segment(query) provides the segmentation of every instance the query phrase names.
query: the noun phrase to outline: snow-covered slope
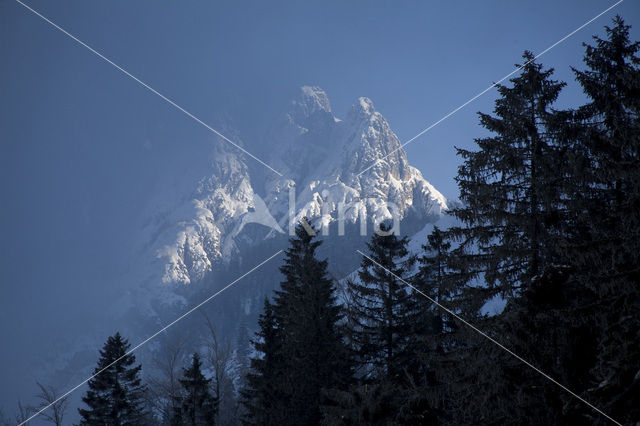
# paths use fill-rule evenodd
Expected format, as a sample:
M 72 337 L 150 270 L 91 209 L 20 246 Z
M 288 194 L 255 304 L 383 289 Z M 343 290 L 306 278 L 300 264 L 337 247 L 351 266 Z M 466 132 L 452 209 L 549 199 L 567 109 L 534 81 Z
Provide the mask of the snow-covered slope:
M 293 101 L 291 110 L 284 115 L 267 139 L 269 144 L 274 147 L 270 161 L 284 171 L 285 177 L 269 180 L 266 187 L 266 201 L 272 211 L 284 218 L 288 206 L 288 197 L 283 196 L 283 192 L 296 185 L 296 220 L 304 216 L 317 219 L 316 223 L 324 225 L 337 219 L 339 202 L 348 205 L 345 220 L 354 224 L 362 214 L 372 221 L 391 218 L 390 204 L 397 206 L 401 220 L 411 213 L 423 220 L 434 220 L 447 208 L 447 199 L 424 179 L 420 171 L 410 166 L 400 142 L 382 115 L 374 109 L 373 103 L 367 98 L 360 98 L 352 106 L 344 121 L 333 116 L 326 94 L 320 88 L 304 86 L 299 97 Z M 284 227 L 287 216 L 281 223 Z M 373 164 L 371 168 L 359 174 Z
M 200 149 L 176 168 L 161 169 L 162 180 L 154 183 L 140 207 L 139 217 L 132 229 L 139 229 L 140 234 L 131 236 L 131 246 L 121 248 L 127 253 L 128 263 L 112 280 L 128 284 L 127 289 L 104 312 L 105 319 L 93 334 L 63 345 L 68 351 L 61 350 L 48 362 L 42 363 L 43 377 L 56 374 L 52 381 L 68 387 L 91 372 L 96 350 L 114 329 L 139 341 L 184 313 L 186 307 L 202 300 L 197 294 L 198 288 L 210 294 L 213 287 L 228 283 L 227 277 L 236 277 L 265 258 L 260 249 L 270 254 L 284 246 L 290 220 L 289 205 L 290 195 L 295 194 L 294 221 L 306 215 L 315 226 L 335 226 L 341 205 L 346 205 L 344 217 L 346 224 L 356 231 L 359 218 L 364 217 L 368 223 L 390 217 L 396 205 L 398 219 L 412 224 L 413 245 L 423 244 L 432 225 L 441 219 L 450 202 L 424 179 L 420 171 L 410 166 L 397 138 L 384 118 L 367 98 L 358 99 L 343 119 L 335 118 L 326 94 L 318 87 L 303 87 L 286 112 L 278 118 L 262 142 L 271 152 L 264 160 L 285 175 L 258 173 L 250 167 L 263 167 L 247 160 L 237 149 L 222 141 L 215 141 L 208 147 L 208 157 Z M 275 261 L 248 279 L 256 279 L 251 288 L 235 287 L 229 290 L 236 292 L 226 305 L 216 307 L 220 327 L 230 330 L 237 326 L 233 321 L 242 318 L 252 327 L 265 296 L 270 293 L 280 278 Z M 361 260 L 355 249 L 362 249 L 368 237 L 353 238 L 354 232 L 347 238 L 329 236 L 321 247 L 323 256 L 331 256 L 332 273 L 343 276 L 353 271 Z M 238 143 L 243 143 L 233 129 L 216 126 Z M 146 348 L 151 352 L 157 349 L 154 343 Z M 206 281 L 214 276 L 223 282 Z M 209 287 L 193 285 L 202 281 Z M 246 263 L 235 262 L 242 257 Z M 408 233 L 409 225 L 401 233 Z
M 155 210 L 145 225 L 146 241 L 143 245 L 143 255 L 151 265 L 145 270 L 147 277 L 142 281 L 148 281 L 153 285 L 174 283 L 187 284 L 199 281 L 209 272 L 217 262 L 225 263 L 238 251 L 238 238 L 248 223 L 257 223 L 269 229 L 279 230 L 277 222 L 271 217 L 263 200 L 254 191 L 246 164 L 242 157 L 222 141 L 213 146 L 208 168 L 202 171 L 202 177 L 182 194 L 175 197 L 178 201 L 174 204 L 165 205 L 161 207 L 154 204 Z
M 384 118 L 367 98 L 358 98 L 343 121 L 333 115 L 326 93 L 316 87 L 303 86 L 286 113 L 281 115 L 263 141 L 270 149 L 268 163 L 284 173 L 283 178 L 273 174 L 259 184 L 252 182 L 249 170 L 241 154 L 228 145 L 220 144 L 212 155 L 211 168 L 182 204 L 149 225 L 158 229 L 149 231 L 154 239 L 155 268 L 161 270 L 161 282 L 186 284 L 200 280 L 218 263 L 223 264 L 239 252 L 239 240 L 246 244 L 259 244 L 262 238 L 269 238 L 286 231 L 290 222 L 290 199 L 295 196 L 294 217 L 296 222 L 302 217 L 308 217 L 315 227 L 328 226 L 337 221 L 342 206 L 344 221 L 353 225 L 360 219 L 377 222 L 397 215 L 400 220 L 410 217 L 423 223 L 435 222 L 447 208 L 448 200 L 425 180 L 419 170 L 410 166 L 400 142 Z M 259 237 L 243 235 L 248 223 L 256 223 L 265 228 L 265 233 Z M 373 163 L 373 167 L 359 174 Z
M 233 236 L 237 233 L 243 217 L 254 205 L 255 197 L 246 166 L 235 154 L 228 152 L 223 147 L 218 147 L 212 158 L 212 169 L 210 175 L 202 178 L 188 203 L 183 207 L 185 211 L 177 211 L 178 216 L 170 216 L 166 234 L 167 238 L 172 238 L 159 247 L 156 256 L 163 265 L 162 283 L 188 283 L 202 279 L 216 261 L 231 254 L 234 250 Z

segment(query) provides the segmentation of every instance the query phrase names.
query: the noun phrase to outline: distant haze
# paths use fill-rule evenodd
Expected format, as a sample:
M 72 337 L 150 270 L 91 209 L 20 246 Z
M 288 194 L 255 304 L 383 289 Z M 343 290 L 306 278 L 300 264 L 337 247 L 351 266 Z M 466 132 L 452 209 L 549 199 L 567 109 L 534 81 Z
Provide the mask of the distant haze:
M 19 397 L 28 402 L 42 373 L 71 342 L 106 339 L 92 334 L 97 329 L 109 329 L 111 304 L 128 292 L 126 285 L 138 247 L 130 238 L 146 225 L 147 213 L 158 211 L 157 194 L 177 204 L 184 184 L 198 179 L 208 165 L 214 135 L 13 1 L 0 2 L 0 248 L 0 408 L 12 417 Z M 610 5 L 610 1 L 556 2 L 416 2 L 399 5 L 395 2 L 261 2 L 234 2 L 189 3 L 168 1 L 54 2 L 32 0 L 28 4 L 210 124 L 243 130 L 239 136 L 248 150 L 264 157 L 274 148 L 263 143 L 270 126 L 303 85 L 317 85 L 326 90 L 336 116 L 345 117 L 350 105 L 362 95 L 371 99 L 401 140 L 405 141 L 512 70 L 526 48 L 537 54 Z M 492 91 L 408 146 L 407 158 L 446 198 L 458 198 L 454 178 L 459 163 L 453 146 L 473 147 L 473 138 L 483 135 L 475 112 L 491 112 L 496 91 Z M 541 58 L 542 64 L 556 68 L 556 77 L 569 83 L 558 105 L 574 104 L 581 99 L 568 67 L 582 68 L 582 46 L 618 13 L 632 26 L 632 39 L 640 39 L 640 3 L 628 0 Z M 262 167 L 248 159 L 253 169 Z

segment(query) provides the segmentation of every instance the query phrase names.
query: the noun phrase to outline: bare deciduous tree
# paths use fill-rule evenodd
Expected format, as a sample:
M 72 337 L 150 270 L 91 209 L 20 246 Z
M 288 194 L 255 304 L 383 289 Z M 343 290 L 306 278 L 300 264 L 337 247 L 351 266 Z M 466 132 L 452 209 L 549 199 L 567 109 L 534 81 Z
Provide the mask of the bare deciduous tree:
M 27 421 L 34 411 L 34 408 L 28 405 L 23 405 L 21 401 L 18 401 L 18 412 L 16 415 L 16 422 L 19 424 L 23 424 L 26 426 L 30 425 L 28 421 Z
M 183 337 L 176 337 L 164 346 L 159 356 L 154 359 L 154 366 L 157 374 L 148 379 L 148 389 L 147 396 L 148 402 L 152 409 L 161 419 L 162 423 L 169 423 L 174 413 L 176 401 L 180 391 L 180 384 L 179 380 L 182 375 L 182 369 L 187 338 Z
M 61 398 L 58 392 L 51 386 L 46 386 L 38 382 L 36 382 L 40 390 L 35 396 L 41 401 L 36 410 L 38 410 L 49 407 L 40 414 L 43 418 L 57 426 L 61 426 L 65 414 L 68 407 L 67 397 Z
M 214 389 L 219 405 L 217 424 L 224 425 L 231 425 L 236 423 L 239 406 L 236 396 L 235 382 L 236 382 L 238 366 L 235 363 L 233 347 L 229 341 L 225 339 L 220 339 L 213 324 L 205 313 L 202 311 L 209 334 L 208 338 L 204 342 L 207 349 L 206 358 L 212 369 Z

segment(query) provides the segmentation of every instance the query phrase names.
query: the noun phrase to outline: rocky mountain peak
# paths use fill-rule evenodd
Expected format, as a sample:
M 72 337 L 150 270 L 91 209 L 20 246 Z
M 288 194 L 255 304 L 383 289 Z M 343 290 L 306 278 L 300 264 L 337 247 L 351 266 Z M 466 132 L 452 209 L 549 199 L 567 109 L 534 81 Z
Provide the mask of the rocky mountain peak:
M 400 142 L 382 115 L 376 111 L 370 98 L 361 97 L 351 107 L 344 122 L 333 116 L 327 94 L 317 86 L 303 86 L 287 111 L 281 115 L 263 141 L 269 147 L 270 155 L 266 161 L 284 173 L 284 177 L 268 176 L 258 182 L 252 180 L 242 156 L 224 147 L 215 153 L 210 175 L 204 176 L 195 191 L 185 196 L 183 209 L 167 216 L 160 225 L 162 243 L 155 257 L 163 266 L 162 281 L 188 283 L 199 281 L 217 265 L 239 253 L 239 245 L 262 244 L 255 227 L 260 225 L 270 236 L 288 229 L 290 189 L 295 189 L 295 220 L 305 216 L 316 226 L 330 226 L 338 221 L 339 205 L 350 204 L 345 222 L 354 226 L 365 215 L 367 222 L 391 219 L 390 203 L 396 206 L 399 219 L 409 218 L 422 224 L 439 218 L 446 209 L 448 201 L 424 179 L 418 170 L 410 166 Z M 246 231 L 248 224 L 254 224 L 251 232 Z
M 317 114 L 326 115 L 331 114 L 331 108 L 329 100 L 325 92 L 321 88 L 314 86 L 302 86 L 296 98 L 292 102 L 292 110 L 291 112 L 297 121 L 304 121 Z
M 364 120 L 367 120 L 376 113 L 373 103 L 369 98 L 365 97 L 360 97 L 351 107 L 349 111 L 347 116 L 347 120 L 351 122 L 356 122 Z

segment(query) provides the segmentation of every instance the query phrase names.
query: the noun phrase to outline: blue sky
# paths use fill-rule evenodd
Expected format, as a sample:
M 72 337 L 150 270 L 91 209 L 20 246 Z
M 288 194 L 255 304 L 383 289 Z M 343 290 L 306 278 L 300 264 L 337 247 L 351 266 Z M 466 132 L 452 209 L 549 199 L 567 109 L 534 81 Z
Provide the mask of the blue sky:
M 358 96 L 370 96 L 402 141 L 409 138 L 513 69 L 525 48 L 538 53 L 613 3 L 609 1 L 465 2 L 329 2 L 54 2 L 32 1 L 30 5 L 205 120 L 215 122 L 215 117 L 230 113 L 242 126 L 247 147 L 259 139 L 265 128 L 301 84 L 319 85 L 327 91 L 337 115 L 341 116 Z M 4 67 L 0 68 L 5 102 L 12 110 L 3 118 L 18 126 L 31 124 L 39 112 L 50 119 L 52 110 L 75 117 L 60 123 L 60 138 L 64 138 L 74 125 L 82 139 L 84 127 L 91 129 L 107 119 L 127 132 L 122 136 L 134 141 L 148 124 L 178 128 L 185 119 L 176 111 L 165 114 L 171 108 L 14 2 L 1 1 Z M 418 167 L 433 184 L 451 198 L 458 194 L 453 179 L 457 163 L 453 146 L 469 146 L 482 130 L 477 127 L 476 111 L 490 111 L 494 94 L 493 90 L 408 147 L 410 162 Z M 640 14 L 639 3 L 628 0 L 541 58 L 542 62 L 556 68 L 559 79 L 571 80 L 569 65 L 579 65 L 583 50 L 579 44 L 601 29 L 617 11 L 632 25 Z M 570 104 L 578 96 L 576 87 L 568 87 L 562 100 Z M 183 139 L 196 140 L 201 134 L 192 135 L 197 125 L 191 122 Z M 114 109 L 135 114 L 135 120 L 123 120 Z M 94 141 L 88 151 L 100 143 L 113 144 L 106 135 Z M 54 133 L 47 143 L 57 143 Z
M 260 137 L 301 85 L 317 85 L 325 89 L 339 118 L 359 96 L 369 96 L 403 142 L 512 70 L 525 49 L 540 52 L 615 2 L 611 1 L 466 1 L 434 2 L 348 1 L 298 2 L 56 1 L 30 0 L 28 4 L 204 120 L 213 123 L 231 116 L 238 124 L 246 147 L 259 155 L 269 148 L 260 145 Z M 0 356 L 3 377 L 13 373 L 25 352 L 42 350 L 34 336 L 56 336 L 62 328 L 73 334 L 89 330 L 89 316 L 123 290 L 119 279 L 131 242 L 129 238 L 150 189 L 171 184 L 173 176 L 192 173 L 214 136 L 12 0 L 0 0 L 0 207 L 1 261 L 0 341 L 12 347 Z M 408 158 L 445 196 L 458 197 L 454 178 L 458 163 L 453 146 L 473 147 L 473 138 L 483 135 L 475 112 L 491 112 L 495 91 L 490 92 L 408 146 Z M 558 106 L 574 105 L 582 99 L 568 66 L 582 67 L 583 43 L 602 31 L 617 12 L 632 26 L 633 39 L 640 39 L 640 2 L 628 0 L 539 59 L 556 70 L 556 77 L 569 83 Z M 11 393 L 0 389 L 0 401 Z

